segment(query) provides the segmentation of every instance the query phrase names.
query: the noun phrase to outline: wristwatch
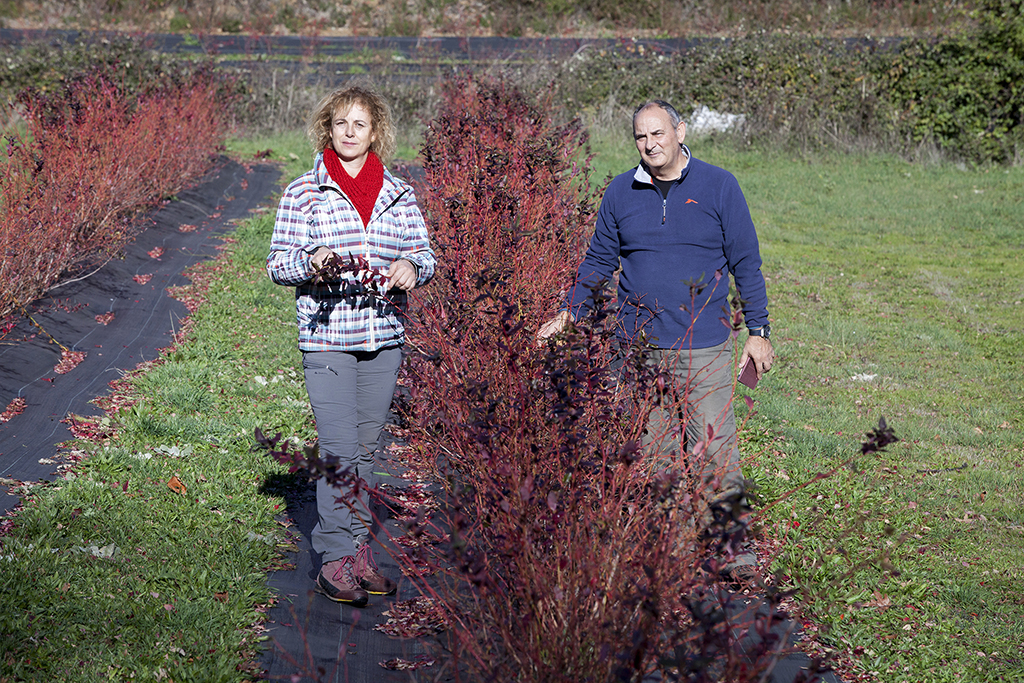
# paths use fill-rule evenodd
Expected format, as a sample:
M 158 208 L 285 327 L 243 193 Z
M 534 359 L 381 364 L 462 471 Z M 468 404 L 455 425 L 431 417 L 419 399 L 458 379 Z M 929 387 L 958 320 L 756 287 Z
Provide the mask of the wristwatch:
M 767 324 L 762 327 L 755 329 L 748 329 L 749 335 L 752 336 L 762 337 L 765 339 L 770 339 L 770 325 Z

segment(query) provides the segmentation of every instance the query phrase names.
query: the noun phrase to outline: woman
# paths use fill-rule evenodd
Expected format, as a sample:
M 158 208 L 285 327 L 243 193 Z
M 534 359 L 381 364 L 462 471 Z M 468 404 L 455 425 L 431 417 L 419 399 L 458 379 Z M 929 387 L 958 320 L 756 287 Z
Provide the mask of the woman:
M 307 390 L 316 421 L 321 455 L 338 457 L 338 470 L 349 469 L 362 479 L 372 479 L 374 456 L 393 396 L 404 338 L 402 314 L 407 291 L 427 283 L 434 273 L 435 259 L 411 186 L 391 175 L 383 164 L 395 151 L 395 136 L 389 106 L 376 92 L 351 86 L 328 94 L 313 110 L 308 131 L 316 151 L 313 168 L 290 184 L 281 199 L 267 262 L 268 273 L 275 283 L 296 288 L 298 328 Z M 317 482 L 318 523 L 311 535 L 313 549 L 322 554 L 323 565 L 316 584 L 330 599 L 360 607 L 367 603 L 369 594 L 393 594 L 397 587 L 395 582 L 379 574 L 370 549 L 370 517 L 367 492 L 336 489 L 322 479 Z M 336 254 L 348 261 L 364 259 L 386 289 L 353 274 L 323 283 L 314 275 Z

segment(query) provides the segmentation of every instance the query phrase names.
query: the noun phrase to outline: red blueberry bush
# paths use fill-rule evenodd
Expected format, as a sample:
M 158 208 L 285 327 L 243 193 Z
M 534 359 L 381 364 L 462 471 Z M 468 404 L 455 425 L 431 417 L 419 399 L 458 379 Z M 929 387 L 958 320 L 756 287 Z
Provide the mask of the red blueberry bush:
M 429 459 L 446 496 L 434 523 L 449 541 L 426 549 L 426 559 L 445 571 L 430 587 L 453 615 L 445 644 L 458 666 L 483 680 L 568 681 L 636 680 L 659 668 L 682 680 L 697 680 L 713 671 L 738 682 L 762 670 L 764 649 L 741 654 L 732 637 L 707 566 L 709 539 L 699 537 L 692 515 L 700 495 L 698 480 L 682 462 L 670 472 L 656 472 L 640 447 L 646 414 L 661 396 L 657 372 L 643 364 L 643 348 L 616 348 L 614 314 L 605 295 L 595 313 L 557 341 L 537 343 L 537 327 L 556 312 L 589 240 L 597 198 L 589 188 L 584 133 L 578 121 L 556 125 L 540 106 L 501 81 L 462 77 L 446 83 L 440 114 L 429 124 L 423 153 L 427 187 L 422 198 L 438 257 L 439 272 L 414 309 L 403 416 L 413 459 Z M 417 535 L 433 522 L 425 519 L 411 530 Z M 717 666 L 706 666 L 713 651 Z
M 171 78 L 141 93 L 127 93 L 107 69 L 65 84 L 59 91 L 24 91 L 19 98 L 18 112 L 25 126 L 13 126 L 5 137 L 6 155 L 0 154 L 0 307 L 0 316 L 37 298 L 65 272 L 97 265 L 117 252 L 132 238 L 139 225 L 128 220 L 134 212 L 178 191 L 209 168 L 211 156 L 226 132 L 224 91 L 211 71 L 198 70 L 182 78 Z

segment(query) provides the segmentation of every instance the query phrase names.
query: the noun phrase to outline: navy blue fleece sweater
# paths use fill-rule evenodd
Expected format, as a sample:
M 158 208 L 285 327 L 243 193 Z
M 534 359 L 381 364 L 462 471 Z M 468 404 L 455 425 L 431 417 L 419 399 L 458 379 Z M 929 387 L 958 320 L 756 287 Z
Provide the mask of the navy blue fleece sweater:
M 590 305 L 591 285 L 609 280 L 621 264 L 618 286 L 619 317 L 623 336 L 633 338 L 642 332 L 646 340 L 661 348 L 707 348 L 724 342 L 729 335 L 728 316 L 729 272 L 743 302 L 745 324 L 752 330 L 768 324 L 767 298 L 757 237 L 746 201 L 733 174 L 692 157 L 684 146 L 689 161 L 679 180 L 672 184 L 665 200 L 643 165 L 614 179 L 604 195 L 588 252 L 578 270 L 568 306 L 575 319 Z

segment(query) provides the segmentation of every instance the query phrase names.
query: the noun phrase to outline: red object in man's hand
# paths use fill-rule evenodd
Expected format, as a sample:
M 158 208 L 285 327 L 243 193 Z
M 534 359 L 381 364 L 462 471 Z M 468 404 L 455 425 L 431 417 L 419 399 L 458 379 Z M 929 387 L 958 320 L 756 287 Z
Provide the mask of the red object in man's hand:
M 748 359 L 742 368 L 738 380 L 739 382 L 752 389 L 756 388 L 758 381 L 758 379 L 753 359 Z

